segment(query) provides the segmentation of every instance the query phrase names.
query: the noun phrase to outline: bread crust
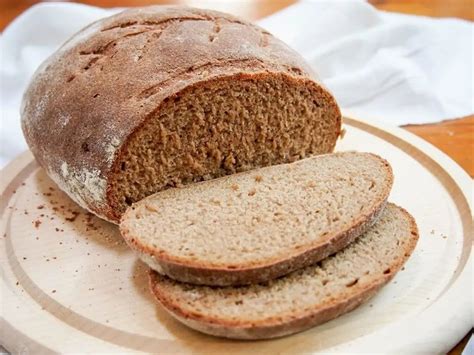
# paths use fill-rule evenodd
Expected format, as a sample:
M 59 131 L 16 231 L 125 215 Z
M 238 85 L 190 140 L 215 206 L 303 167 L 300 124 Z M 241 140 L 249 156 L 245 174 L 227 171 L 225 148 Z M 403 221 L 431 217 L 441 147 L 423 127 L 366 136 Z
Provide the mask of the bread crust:
M 128 10 L 90 25 L 70 39 L 37 70 L 23 98 L 21 113 L 23 131 L 27 142 L 36 159 L 54 181 L 78 204 L 99 216 L 117 224 L 122 213 L 115 208 L 118 202 L 113 200 L 110 183 L 120 171 L 117 165 L 132 135 L 157 114 L 170 98 L 183 95 L 187 89 L 223 80 L 260 80 L 270 76 L 279 76 L 293 83 L 311 86 L 315 92 L 322 93 L 338 117 L 332 139 L 335 143 L 340 133 L 341 115 L 333 97 L 322 85 L 302 57 L 263 29 L 248 22 L 220 12 L 182 7 L 153 6 Z
M 161 305 L 174 317 L 188 326 L 199 331 L 216 336 L 237 339 L 244 339 L 251 340 L 281 337 L 299 332 L 328 321 L 354 309 L 374 296 L 380 288 L 389 282 L 402 267 L 414 250 L 419 237 L 416 223 L 413 217 L 403 208 L 397 206 L 410 222 L 410 238 L 403 253 L 391 264 L 389 273 L 382 272 L 374 277 L 372 281 L 363 285 L 357 284 L 350 288 L 350 292 L 340 299 L 333 299 L 312 309 L 307 309 L 298 314 L 283 314 L 273 318 L 248 321 L 244 319 L 237 321 L 229 321 L 224 319 L 212 318 L 203 314 L 191 313 L 185 310 L 176 302 L 162 292 L 158 286 L 160 275 L 151 269 L 149 275 L 149 285 L 154 295 Z
M 129 246 L 138 253 L 139 257 L 153 269 L 176 280 L 193 284 L 217 286 L 242 285 L 264 282 L 287 274 L 298 269 L 311 265 L 344 248 L 371 227 L 383 211 L 393 184 L 393 170 L 387 161 L 374 154 L 370 154 L 382 161 L 388 177 L 388 181 L 385 191 L 379 200 L 375 202 L 371 211 L 367 214 L 360 216 L 350 228 L 343 232 L 330 234 L 326 236 L 323 243 L 318 241 L 302 250 L 290 252 L 283 256 L 269 260 L 262 260 L 259 264 L 251 265 L 233 265 L 232 268 L 218 267 L 198 262 L 179 259 L 163 251 L 146 244 L 131 234 L 124 223 L 120 224 L 120 230 L 123 237 Z M 124 214 L 123 219 L 127 218 L 127 213 L 133 213 L 131 208 Z

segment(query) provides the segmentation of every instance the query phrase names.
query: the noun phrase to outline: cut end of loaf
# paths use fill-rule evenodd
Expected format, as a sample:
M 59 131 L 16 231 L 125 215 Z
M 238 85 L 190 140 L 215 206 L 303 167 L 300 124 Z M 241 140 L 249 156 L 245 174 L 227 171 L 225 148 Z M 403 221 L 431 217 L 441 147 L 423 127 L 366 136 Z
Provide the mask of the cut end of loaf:
M 332 152 L 340 132 L 341 114 L 333 98 L 317 84 L 308 79 L 291 77 L 285 74 L 260 74 L 251 75 L 237 75 L 209 81 L 186 89 L 165 101 L 159 109 L 147 119 L 142 127 L 134 133 L 124 147 L 115 163 L 108 188 L 110 202 L 119 217 L 129 205 L 153 193 L 171 187 L 178 187 L 188 183 L 211 179 L 255 168 L 294 161 L 312 155 Z

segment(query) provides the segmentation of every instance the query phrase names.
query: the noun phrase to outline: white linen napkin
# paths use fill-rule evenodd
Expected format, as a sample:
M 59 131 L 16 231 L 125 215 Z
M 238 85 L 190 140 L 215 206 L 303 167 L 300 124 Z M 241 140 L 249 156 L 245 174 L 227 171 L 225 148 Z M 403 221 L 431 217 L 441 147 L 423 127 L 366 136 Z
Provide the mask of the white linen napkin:
M 309 62 L 335 96 L 342 108 L 361 118 L 378 118 L 394 125 L 431 122 L 468 115 L 473 112 L 473 23 L 455 19 L 438 19 L 389 13 L 378 11 L 366 2 L 353 0 L 339 1 L 321 1 L 302 1 L 258 22 L 264 27 L 302 54 Z M 22 14 L 7 27 L 0 38 L 1 63 L 0 68 L 1 108 L 0 167 L 27 148 L 22 135 L 19 122 L 19 108 L 23 91 L 37 66 L 69 37 L 90 22 L 115 13 L 118 9 L 104 9 L 72 3 L 48 3 L 35 5 Z

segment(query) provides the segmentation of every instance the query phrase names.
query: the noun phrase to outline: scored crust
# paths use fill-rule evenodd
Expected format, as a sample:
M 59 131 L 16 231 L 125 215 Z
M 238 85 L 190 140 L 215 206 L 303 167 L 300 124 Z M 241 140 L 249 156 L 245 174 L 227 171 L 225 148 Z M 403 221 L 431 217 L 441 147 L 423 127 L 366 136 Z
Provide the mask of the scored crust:
M 325 237 L 323 245 L 316 241 L 303 250 L 294 251 L 281 257 L 270 260 L 261 260 L 258 265 L 233 265 L 232 268 L 218 267 L 197 261 L 182 260 L 146 243 L 129 231 L 124 222 L 119 225 L 122 236 L 130 247 L 137 252 L 139 257 L 153 269 L 178 281 L 197 284 L 221 286 L 232 285 L 242 285 L 263 282 L 279 277 L 306 266 L 311 265 L 342 249 L 371 227 L 383 211 L 393 184 L 393 170 L 387 161 L 374 154 L 368 153 L 383 162 L 383 166 L 386 170 L 388 181 L 383 193 L 370 212 L 359 217 L 350 228 L 340 234 L 330 233 Z M 132 217 L 127 216 L 133 212 L 132 206 L 122 217 L 122 221 Z
M 402 267 L 414 250 L 419 237 L 417 225 L 413 217 L 404 209 L 393 204 L 389 204 L 400 210 L 409 223 L 409 238 L 404 250 L 400 252 L 399 256 L 390 263 L 388 274 L 381 270 L 370 282 L 363 284 L 357 284 L 351 287 L 351 293 L 340 299 L 332 299 L 327 302 L 294 314 L 283 314 L 270 318 L 263 318 L 259 320 L 251 320 L 241 319 L 232 321 L 227 319 L 211 317 L 203 313 L 195 313 L 186 311 L 172 296 L 161 290 L 160 279 L 166 279 L 166 276 L 159 275 L 156 271 L 150 269 L 149 278 L 149 284 L 152 292 L 160 304 L 174 317 L 191 328 L 209 334 L 222 337 L 240 339 L 261 339 L 274 338 L 297 333 L 335 318 L 354 309 L 375 295 L 377 291 L 390 281 Z

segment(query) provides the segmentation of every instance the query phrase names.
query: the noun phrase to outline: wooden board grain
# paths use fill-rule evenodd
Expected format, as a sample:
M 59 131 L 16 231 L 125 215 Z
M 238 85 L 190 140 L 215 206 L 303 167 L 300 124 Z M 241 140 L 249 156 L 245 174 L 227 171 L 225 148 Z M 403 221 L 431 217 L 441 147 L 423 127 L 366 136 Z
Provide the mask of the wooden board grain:
M 472 216 L 468 192 L 472 183 L 468 176 L 451 160 L 430 145 L 400 129 L 380 126 L 353 119 L 345 119 L 346 135 L 338 144 L 337 150 L 355 149 L 374 152 L 388 159 L 394 168 L 395 182 L 390 200 L 403 206 L 416 217 L 420 231 L 420 242 L 404 270 L 370 302 L 343 317 L 296 335 L 269 341 L 249 342 L 232 341 L 210 337 L 189 329 L 174 320 L 155 303 L 148 290 L 145 267 L 127 247 L 120 237 L 117 227 L 82 210 L 57 188 L 33 159 L 30 153 L 25 153 L 2 171 L 0 214 L 1 317 L 0 342 L 13 353 L 22 352 L 97 352 L 236 353 L 314 352 L 358 350 L 446 352 L 463 337 L 469 326 L 469 297 L 465 291 L 471 279 Z M 389 329 L 392 342 L 386 342 L 381 334 Z M 418 322 L 422 322 L 417 331 L 409 329 Z M 446 330 L 445 321 L 451 325 Z
M 448 120 L 438 123 L 418 125 L 406 125 L 402 127 L 421 137 L 436 146 L 455 160 L 460 166 L 464 168 L 471 177 L 474 177 L 474 115 L 452 120 Z

